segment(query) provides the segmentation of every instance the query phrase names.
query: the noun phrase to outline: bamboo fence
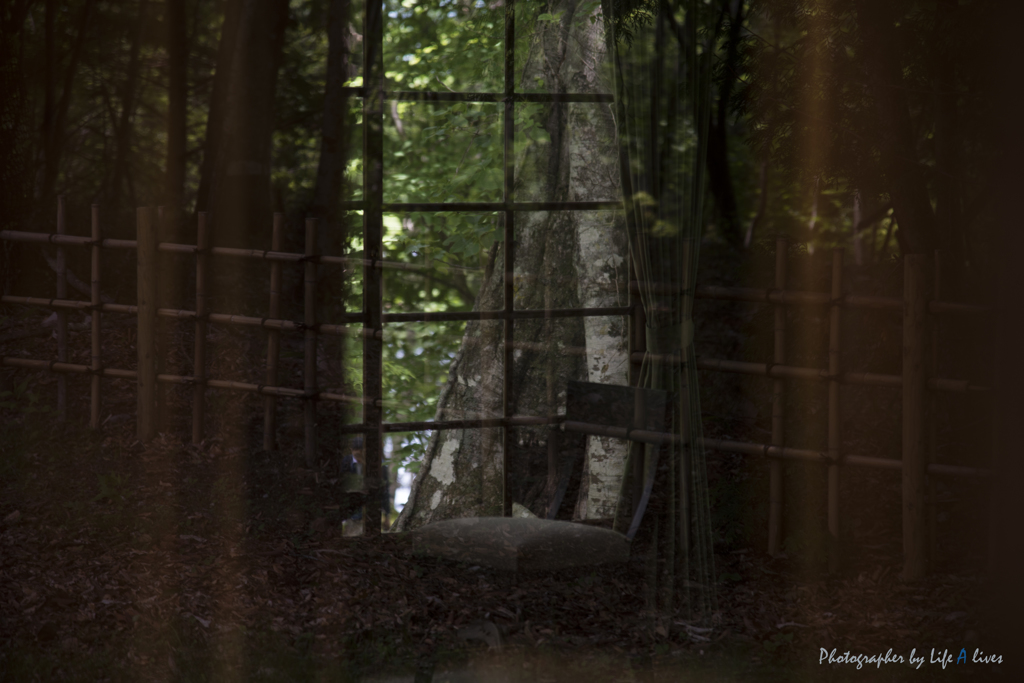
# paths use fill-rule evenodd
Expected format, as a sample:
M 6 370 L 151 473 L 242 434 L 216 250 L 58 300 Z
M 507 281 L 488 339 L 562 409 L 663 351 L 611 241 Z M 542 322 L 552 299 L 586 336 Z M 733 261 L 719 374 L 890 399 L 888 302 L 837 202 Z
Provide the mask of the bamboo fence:
M 632 383 L 646 354 L 645 317 L 632 281 L 628 306 L 585 309 L 514 310 L 509 296 L 502 311 L 384 314 L 380 309 L 342 314 L 340 323 L 319 323 L 315 317 L 317 264 L 364 268 L 364 277 L 379 283 L 383 267 L 410 270 L 424 267 L 363 257 L 316 255 L 316 220 L 306 220 L 304 253 L 282 252 L 283 216 L 275 213 L 270 250 L 210 247 L 209 218 L 199 213 L 196 246 L 160 241 L 152 207 L 137 210 L 137 240 L 103 238 L 98 205 L 92 205 L 90 237 L 66 235 L 64 199 L 60 198 L 56 233 L 0 231 L 1 240 L 55 245 L 58 249 L 56 298 L 4 295 L 1 303 L 43 307 L 57 311 L 58 359 L 50 360 L 3 357 L 2 365 L 58 373 L 58 417 L 66 419 L 66 373 L 91 375 L 89 427 L 100 428 L 101 378 L 135 379 L 137 386 L 137 435 L 142 442 L 155 437 L 157 428 L 157 388 L 160 383 L 192 386 L 192 442 L 199 444 L 204 438 L 206 389 L 222 389 L 264 395 L 264 449 L 274 449 L 277 398 L 303 400 L 304 452 L 308 465 L 315 466 L 317 402 L 322 401 L 361 404 L 364 410 L 363 423 L 342 426 L 342 433 L 377 434 L 426 430 L 549 425 L 552 429 L 624 437 L 613 427 L 564 421 L 564 417 L 509 415 L 507 405 L 503 417 L 394 423 L 382 422 L 380 379 L 360 397 L 318 388 L 316 354 L 318 334 L 357 336 L 380 350 L 385 324 L 394 322 L 502 319 L 506 324 L 504 343 L 506 357 L 515 349 L 549 350 L 511 339 L 514 319 L 551 319 L 595 315 L 619 315 L 631 317 L 629 348 Z M 910 255 L 904 259 L 904 298 L 850 295 L 842 290 L 842 251 L 833 253 L 831 292 L 826 293 L 786 290 L 786 242 L 777 241 L 775 289 L 696 287 L 695 297 L 764 303 L 774 307 L 774 354 L 770 364 L 698 357 L 697 368 L 773 378 L 771 444 L 704 438 L 704 448 L 770 458 L 768 552 L 778 554 L 782 538 L 783 460 L 817 461 L 828 468 L 829 566 L 835 571 L 840 565 L 838 537 L 840 530 L 839 484 L 843 466 L 855 466 L 901 470 L 903 486 L 904 577 L 919 578 L 926 570 L 930 539 L 934 539 L 934 476 L 989 477 L 989 470 L 936 463 L 934 453 L 925 448 L 927 392 L 987 393 L 989 388 L 971 382 L 937 377 L 936 347 L 927 343 L 928 314 L 982 314 L 990 308 L 932 300 L 931 287 L 938 291 L 938 267 L 929 283 L 927 257 Z M 903 450 L 901 459 L 856 455 L 841 451 L 839 387 L 845 383 L 903 388 Z M 842 310 L 852 308 L 903 310 L 903 375 L 845 372 L 840 365 Z M 270 264 L 270 294 L 268 318 L 208 312 L 209 257 L 260 259 Z M 265 382 L 258 384 L 207 376 L 206 332 L 210 322 L 268 330 Z M 786 379 L 828 382 L 828 439 L 823 451 L 786 446 L 783 400 Z M 830 314 L 828 368 L 786 366 L 785 309 L 789 305 L 828 305 Z M 158 253 L 192 254 L 196 260 L 196 310 L 158 307 Z M 192 375 L 157 373 L 157 318 L 192 320 L 195 325 Z M 103 303 L 101 295 L 101 257 L 103 248 L 137 250 L 137 305 Z M 137 369 L 104 368 L 101 351 L 102 315 L 107 312 L 137 315 Z M 279 386 L 278 365 L 281 332 L 300 332 L 304 335 L 303 388 Z M 64 249 L 70 245 L 91 250 L 91 294 L 89 302 L 68 299 Z M 281 319 L 281 270 L 284 263 L 304 264 L 304 314 L 302 322 Z M 70 310 L 91 311 L 91 364 L 68 363 L 66 313 Z M 630 439 L 663 444 L 673 436 L 629 430 Z M 587 353 L 584 347 L 566 347 L 556 352 L 575 355 Z M 681 365 L 680 357 L 664 357 L 665 361 Z
M 938 301 L 932 298 L 932 292 L 938 293 L 939 259 L 935 254 L 934 283 L 929 283 L 928 256 L 908 254 L 904 259 L 904 292 L 903 299 L 846 294 L 842 287 L 842 250 L 833 251 L 831 293 L 786 291 L 786 241 L 779 239 L 776 245 L 776 289 L 697 287 L 696 297 L 765 303 L 776 306 L 773 363 L 752 363 L 698 357 L 697 366 L 711 370 L 773 377 L 771 445 L 704 438 L 704 448 L 772 458 L 769 477 L 769 554 L 778 554 L 782 536 L 782 460 L 818 461 L 828 467 L 828 496 L 829 568 L 835 572 L 841 565 L 839 538 L 840 528 L 839 481 L 844 465 L 901 470 L 905 579 L 919 579 L 926 573 L 929 554 L 935 555 L 935 476 L 990 477 L 991 470 L 935 463 L 935 424 L 926 425 L 926 406 L 936 392 L 987 394 L 990 388 L 967 381 L 937 377 L 937 314 L 981 314 L 992 310 L 988 307 Z M 903 398 L 901 459 L 862 456 L 841 452 L 839 387 L 843 384 L 901 387 Z M 841 342 L 841 312 L 845 308 L 903 310 L 902 375 L 845 372 L 840 366 Z M 818 451 L 785 447 L 783 396 L 786 378 L 828 382 L 828 441 L 826 450 Z M 785 305 L 828 305 L 830 310 L 828 368 L 804 368 L 785 365 Z M 929 313 L 933 315 L 931 340 L 926 333 Z M 933 438 L 924 438 L 929 430 Z

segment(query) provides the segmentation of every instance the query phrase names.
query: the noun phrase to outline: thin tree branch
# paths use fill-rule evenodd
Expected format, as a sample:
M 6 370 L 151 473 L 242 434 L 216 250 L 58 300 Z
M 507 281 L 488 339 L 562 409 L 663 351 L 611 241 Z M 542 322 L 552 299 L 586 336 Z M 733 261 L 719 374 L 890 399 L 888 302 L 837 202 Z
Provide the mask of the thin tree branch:
M 87 297 L 91 297 L 91 287 L 77 278 L 69 268 L 65 268 L 65 272 L 68 283 L 76 290 Z M 58 265 L 56 259 L 50 256 L 45 249 L 40 248 L 40 252 L 48 265 L 54 273 L 58 273 Z M 114 303 L 114 299 L 101 293 L 100 298 L 103 303 Z

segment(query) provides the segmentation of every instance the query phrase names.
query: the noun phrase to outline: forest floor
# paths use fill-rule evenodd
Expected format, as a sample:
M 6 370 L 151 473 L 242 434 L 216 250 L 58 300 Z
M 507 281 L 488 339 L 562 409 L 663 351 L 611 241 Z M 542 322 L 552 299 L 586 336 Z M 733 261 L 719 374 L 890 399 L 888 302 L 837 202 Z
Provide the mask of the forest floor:
M 211 432 L 225 435 L 192 447 L 180 422 L 146 446 L 135 440 L 133 385 L 118 380 L 106 385 L 104 425 L 97 433 L 81 427 L 87 413 L 88 379 L 69 380 L 69 423 L 59 425 L 53 412 L 56 376 L 3 368 L 0 439 L 0 681 L 83 680 L 569 681 L 585 676 L 591 681 L 854 681 L 973 680 L 990 677 L 994 667 L 971 661 L 989 640 L 982 605 L 986 582 L 973 553 L 949 553 L 922 582 L 902 582 L 899 523 L 888 509 L 879 521 L 866 514 L 850 542 L 859 548 L 836 575 L 825 572 L 812 540 L 787 546 L 787 557 L 767 557 L 755 508 L 767 502 L 763 493 L 738 506 L 727 501 L 764 485 L 764 468 L 738 456 L 708 454 L 716 529 L 717 611 L 709 625 L 690 623 L 684 608 L 667 615 L 646 610 L 643 547 L 628 564 L 579 570 L 519 575 L 413 555 L 402 538 L 385 534 L 379 541 L 342 536 L 341 521 L 349 511 L 336 480 L 302 466 L 300 447 L 270 453 L 248 446 L 258 429 L 263 405 L 251 396 L 228 396 L 211 407 Z M 55 358 L 55 341 L 35 333 L 41 316 L 14 313 L 0 332 L 0 355 Z M 723 420 L 706 422 L 707 436 L 756 436 L 765 423 L 755 417 L 743 428 L 727 420 L 710 386 L 706 406 Z M 132 367 L 132 328 L 112 325 L 109 334 L 117 367 Z M 899 479 L 887 472 L 860 481 L 880 510 Z M 836 654 L 901 657 L 905 663 L 821 663 L 822 651 Z M 739 329 L 744 323 L 734 309 L 721 309 L 716 324 Z M 72 349 L 88 350 L 87 330 L 73 337 Z M 924 664 L 908 664 L 912 648 Z M 947 649 L 954 663 L 936 661 Z M 964 648 L 968 663 L 955 663 Z

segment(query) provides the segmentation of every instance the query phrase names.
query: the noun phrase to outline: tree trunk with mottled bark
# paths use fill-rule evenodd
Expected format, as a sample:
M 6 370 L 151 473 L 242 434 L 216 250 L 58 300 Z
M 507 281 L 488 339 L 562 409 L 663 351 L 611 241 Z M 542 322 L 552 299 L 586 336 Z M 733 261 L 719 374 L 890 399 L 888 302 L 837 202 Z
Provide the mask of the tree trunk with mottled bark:
M 176 230 L 180 222 L 183 205 L 186 170 L 187 136 L 187 102 L 188 92 L 187 75 L 188 47 L 185 0 L 165 0 L 167 32 L 166 36 L 168 57 L 168 105 L 167 154 L 164 197 L 164 203 L 170 212 L 169 221 Z
M 888 182 L 888 189 L 900 227 L 897 237 L 904 253 L 931 253 L 937 244 L 935 216 L 929 195 L 926 175 L 915 148 L 912 118 L 903 74 L 904 62 L 891 4 L 883 0 L 857 0 L 857 15 L 868 51 L 878 114 L 881 160 Z
M 197 210 L 213 211 L 213 241 L 215 245 L 246 246 L 251 247 L 263 241 L 269 243 L 271 204 L 270 180 L 274 101 L 278 69 L 281 61 L 284 33 L 288 10 L 288 0 L 261 2 L 254 0 L 236 0 L 228 5 L 214 86 Z
M 518 212 L 515 227 L 515 309 L 550 309 L 625 305 L 628 297 L 627 243 L 622 213 L 605 211 L 567 212 Z M 601 317 L 519 320 L 515 322 L 512 414 L 545 416 L 564 413 L 567 382 L 572 379 L 623 385 L 627 383 L 626 319 Z M 609 104 L 546 104 L 528 110 L 544 132 L 516 158 L 516 199 L 522 201 L 619 200 L 620 190 L 612 111 Z M 500 428 L 433 432 L 409 501 L 396 526 L 403 530 L 450 517 L 501 515 L 502 443 Z M 586 457 L 574 513 L 581 518 L 612 517 L 618 496 L 626 454 L 624 442 L 556 433 L 555 462 L 548 464 L 546 441 L 554 435 L 547 427 L 515 429 L 508 458 L 511 499 L 537 515 L 544 514 L 550 494 L 547 475 L 550 464 L 562 469 L 567 460 L 585 451 Z M 524 91 L 543 78 L 544 87 L 565 92 L 612 93 L 602 17 L 598 8 L 595 22 L 577 12 L 576 0 L 555 0 L 548 11 L 553 15 L 563 12 L 560 22 L 539 22 L 519 87 Z M 502 416 L 502 321 L 470 322 L 438 403 L 437 420 Z M 502 309 L 504 243 L 498 242 L 490 255 L 490 263 L 476 305 L 477 311 Z M 529 133 L 517 131 L 520 140 L 531 139 Z
M 329 41 L 321 145 L 316 179 L 310 213 L 320 219 L 321 223 L 318 233 L 321 253 L 336 253 L 342 242 L 338 224 L 339 209 L 343 188 L 344 175 L 347 159 L 351 122 L 348 114 L 349 100 L 343 89 L 351 73 L 351 52 L 349 28 L 350 0 L 331 0 L 328 17 L 328 37 Z

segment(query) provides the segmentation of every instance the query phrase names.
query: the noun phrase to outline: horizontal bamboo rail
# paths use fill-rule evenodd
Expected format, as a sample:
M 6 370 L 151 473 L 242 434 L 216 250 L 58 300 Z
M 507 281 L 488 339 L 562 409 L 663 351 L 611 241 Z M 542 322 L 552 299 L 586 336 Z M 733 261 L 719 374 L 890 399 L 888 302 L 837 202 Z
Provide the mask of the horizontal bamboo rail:
M 105 248 L 137 249 L 137 240 L 126 240 L 110 238 L 105 238 L 95 241 L 90 237 L 66 235 L 55 233 L 46 233 L 8 230 L 2 230 L 0 234 L 0 240 L 16 242 L 43 243 L 58 245 L 91 246 L 98 246 Z
M 544 319 L 546 311 L 542 310 L 518 310 L 508 313 L 501 311 L 437 312 L 426 312 L 383 314 L 383 323 L 391 323 L 492 320 L 499 320 L 509 317 L 516 319 Z M 208 313 L 207 320 L 215 323 L 254 327 L 284 331 L 299 331 L 305 329 L 303 322 L 229 314 Z M 94 307 L 90 302 L 66 299 L 4 295 L 0 302 L 56 309 L 68 309 L 89 310 Z M 546 313 L 553 318 L 563 318 L 631 315 L 632 307 L 620 307 L 580 309 L 554 309 Z M 317 327 L 319 333 L 340 336 L 357 336 L 382 338 L 383 331 L 364 328 L 360 331 L 353 331 L 347 325 L 333 324 L 322 324 Z M 158 316 L 190 320 L 195 320 L 196 312 L 185 309 L 160 308 L 157 312 Z M 137 307 L 132 305 L 105 303 L 99 309 L 106 312 L 137 314 Z M 342 316 L 354 322 L 362 321 L 362 313 L 350 313 Z
M 429 91 L 420 90 L 408 91 L 385 90 L 381 93 L 384 100 L 417 101 L 477 102 L 502 103 L 509 101 L 543 103 L 610 103 L 614 101 L 612 94 L 575 93 L 515 93 L 510 95 L 502 92 Z M 352 97 L 366 98 L 367 88 L 363 86 L 346 86 L 340 90 Z M 621 203 L 615 202 L 615 206 L 621 210 Z M 354 202 L 362 206 L 364 201 Z M 385 209 L 390 205 L 385 203 Z
M 696 298 L 733 300 L 757 303 L 830 305 L 832 300 L 827 293 L 769 289 L 709 286 L 699 286 L 696 290 Z M 902 310 L 903 302 L 901 298 L 847 294 L 838 298 L 837 305 L 841 307 L 898 310 Z M 994 312 L 994 307 L 937 301 L 929 301 L 928 306 L 928 313 L 974 314 Z
M 634 310 L 630 305 L 619 307 L 606 307 L 575 309 L 520 309 L 509 311 L 500 310 L 490 311 L 393 313 L 381 315 L 384 323 L 439 321 L 456 321 L 520 319 L 567 318 L 599 316 L 620 316 L 631 315 Z
M 63 299 L 19 296 L 13 295 L 3 295 L 0 299 L 0 303 L 5 303 L 56 309 L 63 308 L 82 310 L 91 310 L 95 308 L 103 312 L 131 314 L 137 314 L 137 306 L 120 304 L 106 303 L 95 306 L 91 302 Z
M 758 363 L 705 358 L 697 357 L 697 368 L 727 372 L 764 376 L 777 379 L 796 379 L 827 382 L 832 379 L 827 369 L 798 367 L 778 364 Z M 902 376 L 872 373 L 840 372 L 837 379 L 842 384 L 854 384 L 896 387 L 902 387 Z M 983 393 L 990 392 L 990 387 L 975 384 L 968 380 L 957 380 L 942 378 L 933 378 L 928 380 L 928 388 L 934 391 L 952 392 L 956 393 L 971 392 Z M 658 356 L 664 362 L 680 363 L 679 356 Z M 634 353 L 632 358 L 633 362 L 643 362 L 644 353 Z
M 826 452 L 720 439 L 703 438 L 702 442 L 705 449 L 787 460 L 798 460 L 829 464 L 832 460 Z M 838 457 L 842 464 L 881 469 L 902 470 L 902 459 L 892 459 L 850 454 L 842 454 Z M 970 476 L 982 478 L 992 476 L 989 469 L 937 464 L 929 464 L 928 474 L 951 476 Z
M 316 255 L 309 257 L 302 253 L 227 247 L 212 247 L 207 250 L 210 255 L 296 263 L 310 260 L 321 265 L 337 265 L 402 270 L 427 270 L 437 266 L 381 260 L 369 260 L 354 256 L 338 256 Z M 15 242 L 44 243 L 48 244 L 123 249 L 137 249 L 137 240 L 131 240 L 108 238 L 94 240 L 88 237 L 34 232 L 3 230 L 0 234 L 0 239 Z M 159 242 L 158 251 L 191 255 L 199 254 L 199 246 L 165 242 Z M 482 269 L 436 262 L 449 269 L 478 272 Z
M 88 365 L 33 359 L 28 359 L 12 357 L 3 357 L 2 364 L 6 366 L 60 373 L 89 374 L 97 374 L 104 377 L 130 379 L 137 379 L 137 371 L 109 368 L 100 368 L 95 371 Z
M 278 397 L 303 399 L 307 397 L 307 392 L 303 389 L 264 385 L 230 380 L 200 379 L 189 375 L 159 374 L 156 378 L 158 382 L 170 384 L 205 386 Z M 112 368 L 100 368 L 95 371 L 88 365 L 12 357 L 2 357 L 0 364 L 7 366 L 63 374 L 93 374 L 97 376 L 137 380 L 137 371 Z M 327 389 L 316 393 L 317 399 L 343 403 L 364 403 L 367 399 L 338 393 L 339 389 Z M 389 405 L 390 401 L 377 401 L 382 405 Z
M 604 436 L 658 445 L 677 443 L 683 441 L 680 436 L 670 433 L 633 429 L 573 421 L 564 421 L 561 428 L 568 432 L 581 433 L 594 436 Z
M 513 416 L 509 418 L 496 417 L 492 418 L 480 418 L 438 421 L 424 421 L 389 423 L 382 423 L 383 433 L 393 433 L 417 431 L 451 430 L 460 429 L 557 425 L 564 421 L 564 416 L 552 417 L 526 416 Z M 375 429 L 374 426 L 361 423 L 342 425 L 339 431 L 343 434 L 359 434 Z

